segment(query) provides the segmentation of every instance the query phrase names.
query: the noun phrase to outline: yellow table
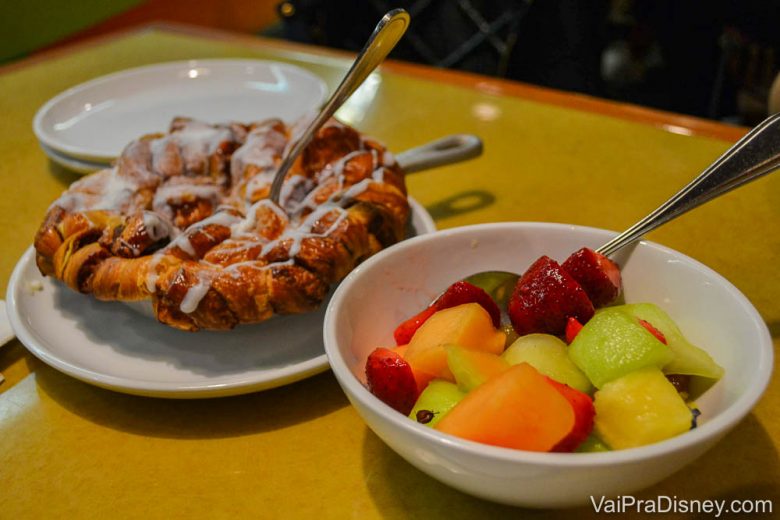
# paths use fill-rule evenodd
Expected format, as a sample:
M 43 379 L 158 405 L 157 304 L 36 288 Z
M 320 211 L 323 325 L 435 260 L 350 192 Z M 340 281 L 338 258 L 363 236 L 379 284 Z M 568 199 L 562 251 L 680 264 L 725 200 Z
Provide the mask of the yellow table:
M 0 387 L 0 518 L 75 517 L 173 517 L 380 518 L 430 517 L 463 518 L 530 515 L 569 517 L 594 515 L 592 508 L 543 514 L 502 507 L 461 494 L 425 476 L 394 454 L 359 420 L 330 373 L 266 392 L 216 400 L 176 401 L 128 396 L 83 384 L 40 363 L 16 341 L 0 349 L 0 370 L 7 379 Z M 475 161 L 409 176 L 409 192 L 427 207 L 441 228 L 491 221 L 528 220 L 566 222 L 620 230 L 648 212 L 720 154 L 744 129 L 459 73 L 388 62 L 382 69 L 372 101 L 349 112 L 349 122 L 399 151 L 452 132 L 472 132 L 485 139 L 485 156 Z M 30 242 L 49 203 L 77 176 L 48 162 L 31 131 L 31 118 L 42 103 L 64 89 L 103 74 L 148 63 L 192 58 L 251 57 L 290 61 L 321 75 L 333 88 L 349 64 L 349 57 L 304 47 L 190 29 L 159 26 L 82 44 L 0 69 L 0 245 L 0 289 L 4 292 L 13 266 Z M 777 348 L 780 331 L 780 225 L 780 174 L 766 178 L 711 203 L 652 234 L 650 238 L 696 258 L 724 275 L 746 294 L 768 322 Z M 780 510 L 780 389 L 776 376 L 765 396 L 750 416 L 695 465 L 639 495 L 646 498 L 664 495 L 688 498 L 770 498 Z

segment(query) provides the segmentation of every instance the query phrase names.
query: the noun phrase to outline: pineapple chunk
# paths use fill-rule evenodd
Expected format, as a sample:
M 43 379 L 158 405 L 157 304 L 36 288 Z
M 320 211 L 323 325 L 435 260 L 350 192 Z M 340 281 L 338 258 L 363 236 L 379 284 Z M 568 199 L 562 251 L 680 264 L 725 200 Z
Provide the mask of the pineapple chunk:
M 692 424 L 692 412 L 673 386 L 658 368 L 648 367 L 628 374 L 607 383 L 595 393 L 594 406 L 596 410 L 595 429 L 597 436 L 613 449 L 622 449 L 640 446 L 664 440 L 688 431 Z

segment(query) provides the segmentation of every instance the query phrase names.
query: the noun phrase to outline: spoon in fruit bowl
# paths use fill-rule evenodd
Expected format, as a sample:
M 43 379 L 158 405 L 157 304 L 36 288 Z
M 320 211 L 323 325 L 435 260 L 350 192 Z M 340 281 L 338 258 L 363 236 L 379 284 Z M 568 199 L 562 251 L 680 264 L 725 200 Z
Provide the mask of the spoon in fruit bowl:
M 276 205 L 280 204 L 281 189 L 287 173 L 297 158 L 304 149 L 318 129 L 327 121 L 356 90 L 393 49 L 405 32 L 410 22 L 410 16 L 405 10 L 399 8 L 390 11 L 384 15 L 375 28 L 369 39 L 359 54 L 344 78 L 331 96 L 322 107 L 317 115 L 301 133 L 287 150 L 281 164 L 274 177 L 270 191 L 270 198 Z
M 660 226 L 689 211 L 717 197 L 774 171 L 780 168 L 780 114 L 775 114 L 756 126 L 700 174 L 669 199 L 645 217 L 597 249 L 596 252 L 608 257 Z M 500 305 L 505 304 L 519 276 L 518 274 L 500 271 L 487 271 L 473 274 L 463 279 L 480 287 L 493 296 Z
M 717 197 L 780 168 L 780 114 L 775 114 L 756 126 L 699 175 L 659 207 L 619 235 L 597 249 L 599 253 L 608 256 L 667 222 Z

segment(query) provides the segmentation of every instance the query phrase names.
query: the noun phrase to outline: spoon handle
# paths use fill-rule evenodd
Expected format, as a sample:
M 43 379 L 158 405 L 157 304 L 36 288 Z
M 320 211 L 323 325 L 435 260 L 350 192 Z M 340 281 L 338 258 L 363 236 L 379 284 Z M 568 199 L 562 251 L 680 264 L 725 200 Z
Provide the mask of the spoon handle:
M 300 135 L 288 151 L 275 176 L 270 191 L 270 197 L 273 202 L 278 205 L 282 186 L 286 173 L 317 131 L 355 91 L 392 50 L 406 31 L 410 20 L 409 14 L 404 10 L 399 8 L 390 11 L 384 15 L 377 25 L 372 34 L 348 72 L 334 92 L 315 118 Z
M 408 174 L 476 157 L 482 153 L 483 145 L 479 137 L 469 134 L 453 134 L 405 151 L 396 156 L 396 160 L 403 171 Z
M 668 200 L 644 218 L 596 250 L 600 253 L 609 256 L 623 247 L 639 239 L 647 233 L 663 224 L 708 201 L 780 168 L 780 113 L 771 116 L 755 127 L 699 175 Z

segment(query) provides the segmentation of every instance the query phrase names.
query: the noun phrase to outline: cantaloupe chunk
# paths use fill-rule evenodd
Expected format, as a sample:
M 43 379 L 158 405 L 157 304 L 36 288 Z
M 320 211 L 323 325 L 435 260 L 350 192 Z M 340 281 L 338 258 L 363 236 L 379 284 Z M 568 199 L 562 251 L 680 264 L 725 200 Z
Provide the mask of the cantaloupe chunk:
M 523 363 L 513 366 L 470 392 L 435 426 L 437 430 L 473 441 L 504 447 L 535 451 L 549 451 L 568 435 L 575 425 L 575 415 L 570 403 L 548 380 L 529 364 Z
M 421 372 L 419 370 L 415 370 L 414 366 L 410 362 L 410 366 L 412 370 L 418 390 L 418 394 L 423 392 L 430 382 L 434 377 L 434 375 Z M 408 348 L 408 345 L 400 345 L 390 349 L 408 362 L 406 359 L 406 352 Z
M 421 377 L 430 376 L 429 380 L 436 377 L 455 382 L 447 363 L 446 345 L 454 344 L 469 349 L 499 354 L 503 351 L 505 344 L 505 334 L 495 329 L 489 313 L 478 303 L 468 303 L 436 312 L 416 331 L 409 344 L 404 357 L 409 362 L 416 374 L 420 373 Z

